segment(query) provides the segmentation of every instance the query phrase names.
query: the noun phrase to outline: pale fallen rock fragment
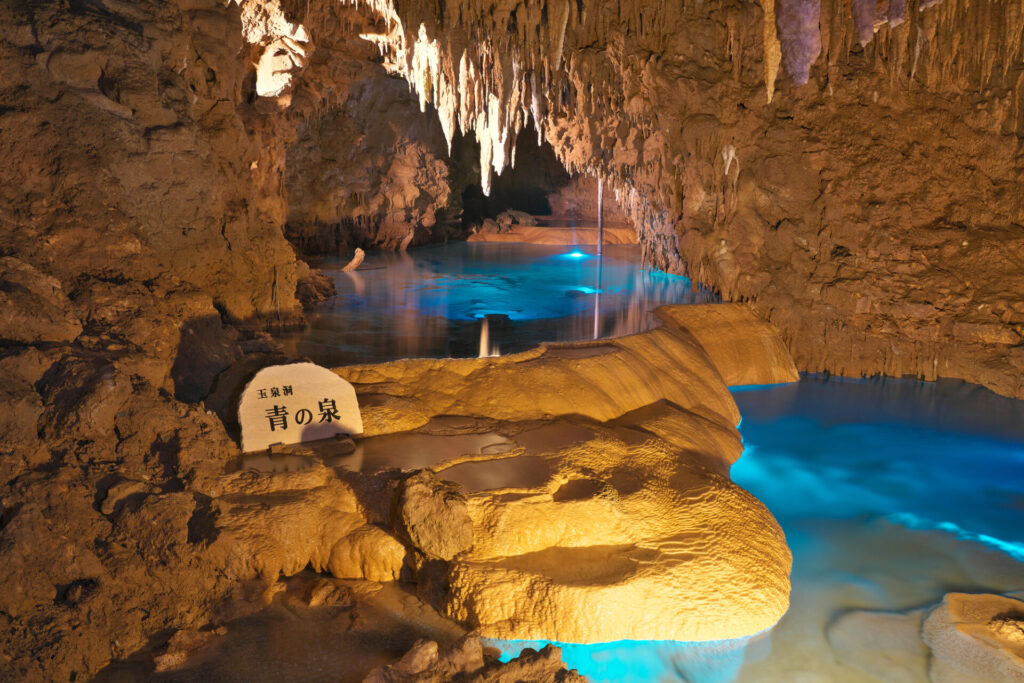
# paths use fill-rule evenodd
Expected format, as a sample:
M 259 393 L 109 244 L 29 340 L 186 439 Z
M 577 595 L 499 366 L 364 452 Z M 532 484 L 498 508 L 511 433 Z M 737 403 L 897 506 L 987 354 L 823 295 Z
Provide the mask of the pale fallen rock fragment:
M 99 510 L 105 515 L 112 515 L 117 511 L 129 500 L 133 498 L 142 498 L 148 490 L 149 486 L 145 482 L 136 480 L 122 480 L 112 486 L 108 489 Z
M 154 658 L 155 671 L 159 673 L 174 670 L 184 665 L 193 653 L 203 648 L 217 636 L 223 635 L 228 631 L 223 627 L 213 630 L 206 631 L 188 630 L 180 630 L 174 633 L 166 644 L 164 652 Z
M 1024 682 L 1024 602 L 1003 596 L 987 594 L 948 593 L 940 604 L 929 612 L 922 629 L 922 638 L 931 649 L 932 656 L 929 676 L 932 683 L 979 683 L 983 681 Z
M 305 604 L 311 607 L 327 606 L 338 607 L 352 607 L 355 603 L 355 597 L 351 589 L 330 578 L 321 577 L 311 582 L 304 592 L 303 599 Z

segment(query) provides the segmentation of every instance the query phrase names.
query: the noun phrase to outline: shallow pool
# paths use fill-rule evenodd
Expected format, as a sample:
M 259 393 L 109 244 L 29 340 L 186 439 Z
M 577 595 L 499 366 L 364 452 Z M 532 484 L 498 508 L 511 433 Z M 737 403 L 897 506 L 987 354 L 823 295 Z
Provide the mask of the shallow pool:
M 606 246 L 601 260 L 595 254 L 595 248 L 461 242 L 410 249 L 407 253 L 371 252 L 357 271 L 343 272 L 344 261 L 330 260 L 315 264 L 334 280 L 338 294 L 318 307 L 311 315 L 307 330 L 280 337 L 290 355 L 307 358 L 325 366 L 384 361 L 410 357 L 470 357 L 479 355 L 482 326 L 486 318 L 488 329 L 487 352 L 510 353 L 529 349 L 544 341 L 575 341 L 641 332 L 657 325 L 652 310 L 662 304 L 703 303 L 714 299 L 710 294 L 694 290 L 687 278 L 642 266 L 639 245 Z
M 679 680 L 722 683 L 729 681 L 925 681 L 927 661 L 923 646 L 901 652 L 898 642 L 880 651 L 871 619 L 842 619 L 856 612 L 905 612 L 934 605 L 949 591 L 1005 593 L 1024 590 L 1024 402 L 1002 398 L 982 388 L 956 381 L 929 383 L 897 379 L 851 380 L 810 376 L 795 384 L 733 391 L 743 417 L 740 428 L 747 449 L 732 469 L 732 478 L 766 504 L 783 527 L 794 556 L 791 609 L 774 629 L 749 639 L 706 644 L 630 641 L 593 646 L 565 646 L 564 660 L 595 681 L 646 681 Z M 502 644 L 510 652 L 518 651 L 525 643 Z

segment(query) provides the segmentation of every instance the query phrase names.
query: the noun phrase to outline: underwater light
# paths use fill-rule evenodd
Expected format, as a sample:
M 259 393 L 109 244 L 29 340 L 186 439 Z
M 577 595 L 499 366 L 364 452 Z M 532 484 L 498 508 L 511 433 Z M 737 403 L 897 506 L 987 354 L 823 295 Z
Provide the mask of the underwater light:
M 567 258 L 578 259 L 588 258 L 589 255 L 577 249 L 562 255 Z

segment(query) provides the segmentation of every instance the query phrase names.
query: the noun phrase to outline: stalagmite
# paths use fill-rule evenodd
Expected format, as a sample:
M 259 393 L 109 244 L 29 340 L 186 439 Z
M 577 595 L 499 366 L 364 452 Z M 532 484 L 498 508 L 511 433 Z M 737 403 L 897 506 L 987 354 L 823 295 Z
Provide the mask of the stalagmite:
M 365 257 L 365 253 L 363 249 L 357 247 L 355 250 L 354 255 L 350 262 L 341 269 L 346 272 L 347 272 L 356 270 L 362 263 Z

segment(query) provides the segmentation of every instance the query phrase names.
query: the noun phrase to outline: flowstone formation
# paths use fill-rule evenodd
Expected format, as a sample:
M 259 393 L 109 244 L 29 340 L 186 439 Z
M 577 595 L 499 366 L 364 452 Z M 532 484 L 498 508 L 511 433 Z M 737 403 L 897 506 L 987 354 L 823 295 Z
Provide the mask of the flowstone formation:
M 445 569 L 422 563 L 419 573 L 420 591 L 448 615 L 487 637 L 589 643 L 628 639 L 702 641 L 750 636 L 774 625 L 788 606 L 789 551 L 774 519 L 758 501 L 728 480 L 727 471 L 743 449 L 735 426 L 740 419 L 722 376 L 735 376 L 737 359 L 760 372 L 746 377 L 756 383 L 795 381 L 797 372 L 779 342 L 731 349 L 737 338 L 728 334 L 729 326 L 744 325 L 756 337 L 770 338 L 774 332 L 740 306 L 662 308 L 663 328 L 625 338 L 585 344 L 546 345 L 535 351 L 501 358 L 462 360 L 415 360 L 338 369 L 341 374 L 374 397 L 363 413 L 367 434 L 422 434 L 406 446 L 427 453 L 430 438 L 486 432 L 504 437 L 474 453 L 438 455 L 431 467 L 441 477 L 461 483 L 468 489 L 468 513 L 473 525 L 473 547 L 453 556 Z M 717 340 L 714 354 L 695 339 Z M 688 308 L 708 310 L 687 317 Z M 453 424 L 442 416 L 463 416 Z

